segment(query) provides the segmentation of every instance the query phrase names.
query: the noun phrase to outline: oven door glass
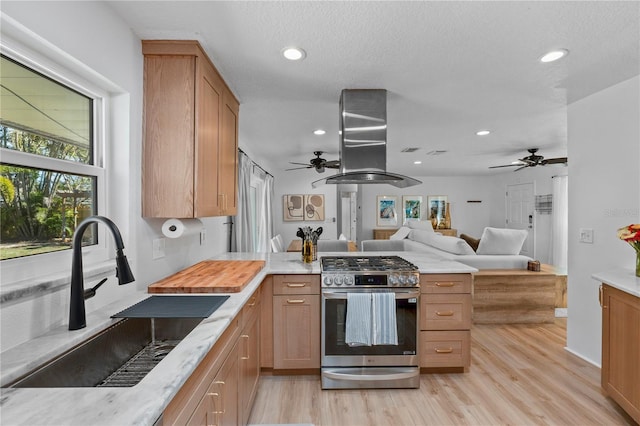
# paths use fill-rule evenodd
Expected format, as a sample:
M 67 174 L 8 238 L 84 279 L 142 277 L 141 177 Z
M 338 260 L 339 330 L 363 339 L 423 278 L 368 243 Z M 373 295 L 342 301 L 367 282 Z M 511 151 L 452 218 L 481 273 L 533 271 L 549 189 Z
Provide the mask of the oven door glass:
M 396 314 L 398 341 L 398 345 L 350 346 L 345 343 L 345 330 L 347 306 L 346 293 L 341 293 L 338 295 L 332 294 L 328 297 L 323 297 L 323 323 L 324 329 L 323 356 L 349 356 L 364 355 L 368 356 L 375 355 L 416 355 L 417 345 L 417 317 L 418 301 L 417 296 L 403 298 L 401 294 L 396 294 Z

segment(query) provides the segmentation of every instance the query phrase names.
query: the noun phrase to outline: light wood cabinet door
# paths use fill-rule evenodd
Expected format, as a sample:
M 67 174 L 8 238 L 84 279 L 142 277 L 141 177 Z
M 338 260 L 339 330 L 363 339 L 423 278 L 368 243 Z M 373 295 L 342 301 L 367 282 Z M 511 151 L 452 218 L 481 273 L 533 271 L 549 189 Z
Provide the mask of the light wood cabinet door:
M 602 333 L 602 367 L 601 372 L 602 386 L 609 396 L 617 402 L 636 422 L 640 423 L 640 298 L 603 284 L 601 297 L 603 326 Z
M 216 376 L 207 393 L 212 399 L 212 407 L 216 426 L 234 426 L 239 424 L 239 364 L 238 347 L 237 344 L 233 351 L 230 353 L 225 362 Z
M 470 363 L 470 330 L 460 330 L 458 331 L 420 331 L 420 365 L 423 367 L 469 367 Z
M 274 369 L 311 369 L 320 368 L 320 295 L 315 295 L 287 295 L 273 296 L 273 317 L 274 325 L 273 329 L 274 341 Z
M 240 336 L 239 345 L 239 367 L 240 387 L 239 391 L 240 411 L 240 418 L 242 426 L 247 424 L 256 392 L 260 374 L 260 350 L 259 346 L 260 318 L 259 311 L 253 311 L 243 331 Z
M 471 325 L 471 294 L 429 294 L 431 295 L 421 297 L 420 330 L 461 330 L 470 329 Z
M 196 103 L 197 107 L 196 126 L 195 168 L 194 197 L 194 217 L 218 216 L 222 207 L 216 190 L 219 186 L 218 161 L 218 153 L 221 148 L 220 139 L 220 127 L 221 108 L 223 96 L 223 83 L 206 61 L 199 57 L 198 61 L 197 90 Z
M 228 90 L 225 90 L 223 97 L 223 102 L 221 118 L 220 147 L 219 152 L 218 171 L 219 175 L 218 194 L 221 205 L 221 215 L 235 215 L 237 212 L 237 207 L 238 145 L 238 127 L 239 107 L 238 103 Z

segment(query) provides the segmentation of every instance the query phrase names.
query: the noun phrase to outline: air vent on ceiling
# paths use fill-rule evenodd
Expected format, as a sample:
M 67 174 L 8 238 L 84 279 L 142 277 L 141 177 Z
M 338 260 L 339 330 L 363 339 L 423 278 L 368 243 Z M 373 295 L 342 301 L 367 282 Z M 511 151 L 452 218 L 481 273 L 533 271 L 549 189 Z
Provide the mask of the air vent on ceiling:
M 428 151 L 426 155 L 434 156 L 441 155 L 447 152 L 446 150 L 433 150 L 429 152 Z
M 414 147 L 409 147 L 401 150 L 401 152 L 407 153 L 411 153 L 416 151 L 420 148 Z

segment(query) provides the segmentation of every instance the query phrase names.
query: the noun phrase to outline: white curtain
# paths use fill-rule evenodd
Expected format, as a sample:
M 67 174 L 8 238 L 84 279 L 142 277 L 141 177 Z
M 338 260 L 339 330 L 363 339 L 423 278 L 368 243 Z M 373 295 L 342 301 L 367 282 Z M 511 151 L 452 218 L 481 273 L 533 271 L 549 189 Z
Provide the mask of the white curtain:
M 231 251 L 236 252 L 253 252 L 253 244 L 251 224 L 251 200 L 250 196 L 251 188 L 251 179 L 253 163 L 245 153 L 239 151 L 238 176 L 238 206 L 233 229 L 233 234 Z
M 555 176 L 553 179 L 553 198 L 552 207 L 553 211 L 552 236 L 552 261 L 553 265 L 566 270 L 567 266 L 568 248 L 568 176 Z
M 266 253 L 271 252 L 270 241 L 273 236 L 273 218 L 272 214 L 273 186 L 274 177 L 256 168 L 259 183 L 256 187 L 256 231 L 255 252 Z

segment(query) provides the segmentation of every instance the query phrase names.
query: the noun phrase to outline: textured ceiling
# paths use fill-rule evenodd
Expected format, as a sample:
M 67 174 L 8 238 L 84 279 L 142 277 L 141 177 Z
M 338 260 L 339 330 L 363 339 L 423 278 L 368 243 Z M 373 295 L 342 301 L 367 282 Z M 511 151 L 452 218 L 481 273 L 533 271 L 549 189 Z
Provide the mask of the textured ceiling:
M 198 39 L 241 102 L 240 144 L 275 174 L 291 166 L 287 161 L 308 162 L 314 150 L 324 150 L 329 161 L 338 157 L 338 102 L 342 88 L 380 88 L 388 90 L 388 170 L 416 176 L 503 173 L 512 169 L 487 169 L 528 155 L 526 148 L 538 147 L 544 157 L 567 156 L 567 104 L 639 74 L 640 2 L 591 1 L 483 2 L 360 1 L 338 2 L 308 1 L 254 2 L 118 1 L 109 3 L 140 38 Z M 293 63 L 282 58 L 279 51 L 292 44 L 307 51 L 306 60 Z M 555 63 L 543 64 L 537 60 L 549 50 L 561 47 L 571 50 L 569 56 Z M 488 127 L 493 134 L 479 138 L 474 132 Z M 311 132 L 318 127 L 328 131 L 324 136 L 316 136 Z M 412 154 L 399 152 L 408 146 L 420 148 Z M 433 150 L 448 151 L 440 156 L 427 156 Z M 423 160 L 421 165 L 412 164 L 415 159 Z

